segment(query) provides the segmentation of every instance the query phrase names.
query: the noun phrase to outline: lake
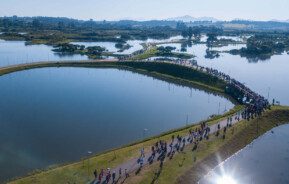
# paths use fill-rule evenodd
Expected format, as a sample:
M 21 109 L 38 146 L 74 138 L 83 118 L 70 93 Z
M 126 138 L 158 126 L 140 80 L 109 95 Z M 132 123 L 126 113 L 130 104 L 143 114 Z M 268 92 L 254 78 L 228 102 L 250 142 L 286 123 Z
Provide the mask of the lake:
M 88 150 L 96 153 L 123 145 L 176 128 L 185 126 L 187 122 L 197 122 L 204 119 L 213 114 L 221 113 L 233 107 L 232 103 L 225 98 L 197 89 L 177 85 L 139 74 L 117 69 L 68 68 L 46 68 L 18 72 L 0 77 L 0 166 L 0 181 L 16 176 L 20 176 L 38 168 L 44 168 L 51 165 L 78 160 L 85 156 Z
M 232 184 L 271 184 L 275 183 L 282 184 L 289 184 L 289 177 L 288 173 L 289 169 L 289 125 L 284 125 L 273 129 L 262 136 L 246 147 L 242 150 L 231 157 L 222 163 L 212 171 L 203 178 L 199 183 L 202 184 L 218 184 L 218 181 L 223 180 L 231 181 Z
M 52 51 L 53 47 L 45 45 L 25 45 L 25 41 L 8 41 L 0 40 L 0 67 L 18 64 L 25 63 L 40 61 L 53 61 L 62 60 L 60 61 L 69 60 L 88 60 L 87 56 L 77 55 L 58 54 Z

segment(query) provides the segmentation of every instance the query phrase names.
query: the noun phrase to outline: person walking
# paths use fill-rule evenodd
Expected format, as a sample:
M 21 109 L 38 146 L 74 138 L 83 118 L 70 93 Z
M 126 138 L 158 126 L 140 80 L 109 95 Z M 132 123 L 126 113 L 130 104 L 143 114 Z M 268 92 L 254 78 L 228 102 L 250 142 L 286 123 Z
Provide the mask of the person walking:
M 98 180 L 100 184 L 101 183 L 103 176 L 103 169 L 99 174 Z
M 112 176 L 112 183 L 115 183 L 116 173 L 117 172 L 113 171 Z
M 126 168 L 125 171 L 125 178 L 128 178 L 129 176 L 129 174 Z
M 145 157 L 144 148 L 142 148 L 141 151 L 141 157 Z
M 109 183 L 111 177 L 110 168 L 107 169 L 106 178 L 106 183 Z
M 97 170 L 95 169 L 93 173 L 94 175 L 96 181 L 98 176 L 97 174 Z
M 119 178 L 121 178 L 122 174 L 122 170 L 123 169 L 119 168 Z

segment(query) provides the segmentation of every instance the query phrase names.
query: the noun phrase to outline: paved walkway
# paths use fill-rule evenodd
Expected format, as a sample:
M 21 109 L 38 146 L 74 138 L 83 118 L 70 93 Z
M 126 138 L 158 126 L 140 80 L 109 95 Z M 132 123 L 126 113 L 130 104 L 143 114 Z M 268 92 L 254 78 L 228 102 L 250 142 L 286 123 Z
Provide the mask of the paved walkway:
M 135 175 L 135 172 L 139 170 L 140 166 L 138 163 L 138 159 L 140 158 L 135 158 L 128 160 L 125 162 L 116 167 L 111 169 L 111 175 L 114 171 L 116 174 L 116 178 L 117 182 L 115 183 L 124 183 L 125 181 L 125 179 L 124 170 L 127 169 L 127 172 L 131 175 L 129 176 Z M 225 119 L 221 121 L 220 122 L 209 126 L 210 130 L 210 134 L 213 134 L 217 132 L 218 128 L 218 124 L 219 124 L 221 129 L 227 126 L 227 119 Z M 144 154 L 147 156 L 145 156 L 143 164 L 143 167 L 150 164 L 148 160 L 152 153 L 153 152 L 149 151 Z M 236 113 L 236 114 L 232 116 L 232 120 L 231 125 L 235 124 L 239 122 L 236 117 L 239 117 L 242 121 L 240 113 Z M 187 140 L 189 137 L 189 135 L 182 137 L 186 139 L 186 141 L 185 145 L 187 146 L 192 143 L 187 142 Z M 159 155 L 157 152 L 155 157 L 153 161 L 156 162 Z M 90 182 L 90 184 L 99 184 L 98 180 Z M 119 169 L 122 169 L 122 174 L 121 179 L 119 176 Z M 106 177 L 105 173 L 104 176 L 102 179 L 102 184 L 106 183 L 105 180 L 105 175 Z M 167 149 L 168 149 L 167 153 L 168 153 L 170 148 L 169 145 Z M 111 178 L 109 183 L 113 184 L 112 183 L 112 179 Z M 179 152 L 175 152 L 175 154 L 179 154 Z M 174 141 L 174 143 L 172 144 L 174 144 L 178 141 Z M 106 168 L 103 168 L 105 171 L 106 173 Z M 98 171 L 98 175 L 99 173 L 101 171 Z M 167 156 L 166 159 L 168 158 Z

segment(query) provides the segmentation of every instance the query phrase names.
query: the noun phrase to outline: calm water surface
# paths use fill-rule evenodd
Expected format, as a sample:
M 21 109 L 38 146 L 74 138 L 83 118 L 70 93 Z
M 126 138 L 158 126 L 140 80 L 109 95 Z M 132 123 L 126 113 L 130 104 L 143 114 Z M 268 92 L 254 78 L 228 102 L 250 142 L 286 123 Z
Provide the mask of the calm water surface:
M 95 153 L 130 143 L 148 136 L 156 135 L 162 132 L 186 125 L 187 115 L 189 122 L 195 122 L 205 119 L 210 115 L 218 113 L 220 104 L 220 112 L 232 108 L 233 104 L 223 97 L 213 95 L 200 90 L 168 83 L 154 78 L 122 70 L 110 69 L 66 68 L 47 68 L 18 72 L 0 77 L 0 166 L 0 181 L 11 177 L 25 174 L 33 169 L 46 167 L 53 164 L 78 160 L 89 151 Z M 144 128 L 149 130 L 144 132 Z
M 6 41 L 0 40 L 0 67 L 17 64 L 26 63 L 31 62 L 42 61 L 73 60 L 84 60 L 88 59 L 87 56 L 77 55 L 61 55 L 53 52 L 51 46 L 41 45 L 28 45 L 26 46 L 24 41 Z
M 234 180 L 236 184 L 272 184 L 276 183 L 281 184 L 289 184 L 289 177 L 288 173 L 289 169 L 289 125 L 284 125 L 279 127 L 275 128 L 256 140 L 245 148 L 233 156 L 228 159 L 217 167 L 200 181 L 200 184 L 217 184 L 219 179 L 225 176 Z

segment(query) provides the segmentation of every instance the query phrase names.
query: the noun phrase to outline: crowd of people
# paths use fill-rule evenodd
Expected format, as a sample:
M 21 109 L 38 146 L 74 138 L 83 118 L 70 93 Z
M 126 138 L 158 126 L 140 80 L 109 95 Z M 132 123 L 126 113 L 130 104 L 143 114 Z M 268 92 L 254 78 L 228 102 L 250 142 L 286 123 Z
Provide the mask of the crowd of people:
M 135 161 L 138 166 L 138 170 L 140 171 L 144 165 L 148 164 L 152 164 L 155 162 L 160 162 L 159 169 L 162 170 L 163 164 L 165 159 L 170 160 L 178 153 L 182 153 L 187 145 L 192 145 L 191 150 L 193 152 L 197 150 L 199 143 L 204 140 L 208 140 L 210 135 L 211 134 L 215 133 L 214 135 L 218 137 L 222 135 L 223 140 L 224 139 L 228 128 L 232 126 L 234 120 L 236 122 L 241 120 L 241 112 L 239 112 L 234 116 L 228 117 L 227 123 L 222 125 L 219 123 L 216 125 L 213 131 L 211 130 L 212 126 L 209 126 L 206 122 L 201 123 L 199 127 L 194 129 L 190 129 L 187 134 L 183 136 L 179 135 L 172 135 L 170 140 L 166 141 L 164 140 L 160 140 L 156 142 L 152 145 L 150 149 L 145 151 L 144 147 L 140 149 L 140 155 Z M 137 168 L 128 168 L 124 169 L 124 174 L 121 166 L 112 171 L 108 168 L 105 170 L 101 169 L 99 174 L 95 169 L 93 173 L 95 178 L 93 184 L 107 184 L 112 183 L 110 184 L 123 183 L 130 175 L 128 174 Z
M 223 80 L 231 86 L 232 86 L 239 91 L 239 94 L 242 94 L 242 103 L 246 105 L 246 107 L 243 113 L 243 118 L 248 120 L 257 116 L 260 116 L 264 110 L 270 107 L 269 101 L 265 98 L 257 93 L 253 91 L 242 83 L 232 78 L 228 75 L 218 71 L 218 70 L 210 68 L 205 68 L 206 72 Z
M 124 169 L 124 174 L 122 168 L 118 168 L 118 173 L 116 171 L 112 171 L 112 173 L 110 168 L 105 169 L 107 170 L 101 169 L 99 175 L 97 169 L 94 170 L 93 175 L 94 175 L 94 179 L 93 184 L 106 184 L 110 183 L 114 184 L 117 183 L 124 175 L 124 178 L 128 178 L 129 176 L 128 170 L 126 169 Z M 118 178 L 117 176 L 118 175 Z

